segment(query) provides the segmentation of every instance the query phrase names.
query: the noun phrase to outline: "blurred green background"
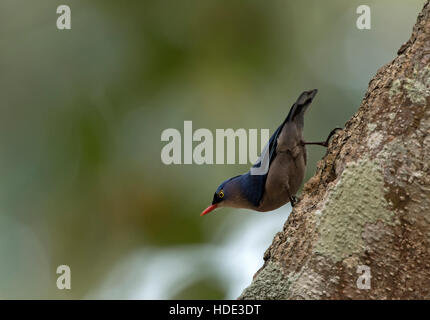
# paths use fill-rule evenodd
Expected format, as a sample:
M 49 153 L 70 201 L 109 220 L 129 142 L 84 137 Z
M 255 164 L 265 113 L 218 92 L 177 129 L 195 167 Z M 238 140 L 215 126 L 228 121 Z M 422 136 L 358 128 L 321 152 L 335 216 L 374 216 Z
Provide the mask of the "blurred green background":
M 303 90 L 318 88 L 319 92 L 306 117 L 305 139 L 323 140 L 332 128 L 343 125 L 356 112 L 369 81 L 378 68 L 392 60 L 397 50 L 408 38 L 424 0 L 322 1 L 313 0 L 267 1 L 108 1 L 0 0 L 0 298 L 122 298 L 143 299 L 236 298 L 251 281 L 252 275 L 263 263 L 263 254 L 276 232 L 281 230 L 290 210 L 289 204 L 273 213 L 256 213 L 243 210 L 223 209 L 202 218 L 198 215 L 210 202 L 217 185 L 228 177 L 247 171 L 250 165 L 164 165 L 159 156 L 164 143 L 160 141 L 161 132 L 168 127 L 182 131 L 184 120 L 193 120 L 193 128 L 268 128 L 273 132 L 286 115 L 291 105 Z M 73 29 L 61 31 L 56 29 L 56 7 L 61 4 L 71 5 Z M 56 289 L 56 267 L 63 264 L 71 266 L 72 290 Z M 370 5 L 372 12 L 372 30 L 358 30 L 356 8 L 362 4 Z M 310 148 L 306 180 L 313 175 L 317 161 L 325 154 L 321 147 Z

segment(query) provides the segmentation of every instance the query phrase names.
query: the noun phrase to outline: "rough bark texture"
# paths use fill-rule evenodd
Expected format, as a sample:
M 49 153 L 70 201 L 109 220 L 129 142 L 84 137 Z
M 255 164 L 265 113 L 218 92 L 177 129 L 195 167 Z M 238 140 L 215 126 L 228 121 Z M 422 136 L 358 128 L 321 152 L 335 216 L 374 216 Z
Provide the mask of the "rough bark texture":
M 319 162 L 316 174 L 305 184 L 302 199 L 295 207 L 281 232 L 277 234 L 264 256 L 264 266 L 255 274 L 252 284 L 244 291 L 239 299 L 430 299 L 430 71 L 430 6 L 428 1 L 419 15 L 411 37 L 398 51 L 398 57 L 380 69 L 370 83 L 359 110 L 340 132 L 334 138 L 324 159 Z M 371 277 L 371 289 L 357 289 L 357 268 L 360 264 L 370 267 Z

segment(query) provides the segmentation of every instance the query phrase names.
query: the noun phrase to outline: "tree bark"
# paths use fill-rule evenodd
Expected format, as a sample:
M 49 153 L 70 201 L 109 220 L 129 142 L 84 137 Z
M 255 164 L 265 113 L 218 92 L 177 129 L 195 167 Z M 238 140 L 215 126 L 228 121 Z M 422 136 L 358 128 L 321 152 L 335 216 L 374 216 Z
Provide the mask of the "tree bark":
M 344 130 L 336 134 L 323 159 L 319 161 L 316 174 L 305 184 L 301 200 L 294 208 L 284 226 L 283 231 L 278 233 L 265 253 L 263 267 L 255 274 L 251 285 L 245 289 L 239 299 L 430 299 L 430 66 L 430 6 L 428 0 L 419 15 L 411 37 L 398 51 L 398 56 L 390 63 L 380 69 L 370 83 L 359 110 L 346 124 Z M 362 268 L 368 268 L 369 272 L 362 274 Z M 366 282 L 362 275 L 371 281 Z

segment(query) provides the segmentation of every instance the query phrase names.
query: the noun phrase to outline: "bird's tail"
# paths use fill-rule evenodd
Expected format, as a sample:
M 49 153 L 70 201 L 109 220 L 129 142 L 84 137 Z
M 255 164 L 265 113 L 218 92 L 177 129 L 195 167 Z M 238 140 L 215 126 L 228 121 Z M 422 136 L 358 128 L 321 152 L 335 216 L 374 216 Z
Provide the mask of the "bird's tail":
M 290 121 L 294 121 L 295 122 L 301 127 L 303 127 L 304 121 L 304 114 L 308 107 L 319 90 L 316 89 L 308 91 L 304 91 L 298 98 L 291 108 L 289 113 L 286 119 L 286 122 Z

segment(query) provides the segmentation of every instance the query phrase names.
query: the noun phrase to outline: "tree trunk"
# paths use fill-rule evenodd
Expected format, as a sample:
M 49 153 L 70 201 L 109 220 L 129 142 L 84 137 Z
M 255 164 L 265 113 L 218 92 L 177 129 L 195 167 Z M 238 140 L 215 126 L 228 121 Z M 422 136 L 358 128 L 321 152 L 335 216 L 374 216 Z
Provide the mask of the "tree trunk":
M 301 201 L 295 206 L 282 231 L 277 234 L 264 256 L 265 264 L 255 275 L 251 285 L 245 289 L 239 299 L 430 299 L 430 66 L 430 6 L 428 0 L 419 16 L 411 37 L 399 50 L 397 58 L 379 70 L 370 83 L 359 110 L 346 124 L 345 128 L 334 137 L 323 160 L 319 162 L 316 174 L 305 184 Z

